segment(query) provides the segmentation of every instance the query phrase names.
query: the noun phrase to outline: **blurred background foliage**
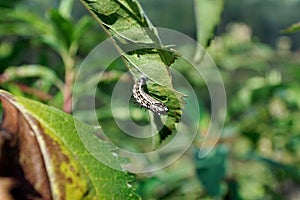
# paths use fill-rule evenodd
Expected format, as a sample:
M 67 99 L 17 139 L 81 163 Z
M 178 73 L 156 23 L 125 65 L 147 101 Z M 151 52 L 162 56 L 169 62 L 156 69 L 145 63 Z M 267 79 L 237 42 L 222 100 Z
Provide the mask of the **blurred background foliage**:
M 143 199 L 300 199 L 300 111 L 300 32 L 283 35 L 281 31 L 300 20 L 300 0 L 270 0 L 266 1 L 256 0 L 226 0 L 220 24 L 216 30 L 216 35 L 207 49 L 222 74 L 226 89 L 228 106 L 226 123 L 218 143 L 213 152 L 203 160 L 198 158 L 200 143 L 197 137 L 191 148 L 178 160 L 169 167 L 147 174 L 138 174 L 135 186 Z M 74 72 L 86 55 L 98 44 L 107 37 L 78 1 L 27 1 L 23 0 L 13 1 L 0 0 L 0 88 L 5 89 L 17 95 L 26 96 L 63 109 L 63 95 L 67 70 Z M 187 1 L 175 0 L 153 1 L 139 0 L 154 25 L 180 31 L 196 39 L 194 4 L 192 0 Z M 201 111 L 199 137 L 207 130 L 209 118 L 209 97 L 204 84 L 183 66 L 178 70 L 185 75 L 199 93 Z M 105 80 L 102 80 L 103 91 L 98 91 L 99 102 L 105 102 L 111 95 L 111 87 L 126 69 L 120 59 L 111 65 Z M 110 132 L 118 132 L 109 111 L 99 109 L 100 113 Z M 136 121 L 149 121 L 143 114 Z M 129 150 L 138 148 L 128 141 Z M 143 149 L 143 145 L 136 145 Z

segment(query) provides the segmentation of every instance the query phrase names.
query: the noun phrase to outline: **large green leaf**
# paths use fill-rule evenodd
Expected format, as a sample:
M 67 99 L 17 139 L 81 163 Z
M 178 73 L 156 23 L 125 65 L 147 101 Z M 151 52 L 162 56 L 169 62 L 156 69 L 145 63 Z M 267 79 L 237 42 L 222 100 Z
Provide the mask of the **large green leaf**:
M 165 90 L 161 89 L 156 91 L 156 98 L 163 101 L 167 99 L 166 105 L 172 105 L 171 109 L 168 115 L 168 123 L 165 124 L 165 128 L 160 131 L 160 142 L 167 136 L 170 135 L 175 128 L 175 123 L 180 122 L 181 115 L 182 99 L 183 95 L 175 90 L 172 85 L 172 80 L 170 76 L 169 67 L 175 60 L 178 54 L 173 50 L 163 45 L 161 42 L 156 29 L 151 24 L 149 20 L 145 15 L 141 7 L 137 1 L 131 0 L 81 0 L 97 21 L 109 35 L 113 37 L 115 45 L 124 59 L 132 75 L 135 80 L 139 79 L 142 75 L 146 75 L 151 80 L 155 83 L 159 84 Z M 161 92 L 167 90 L 171 92 L 164 94 Z M 151 94 L 151 87 L 149 91 Z
M 1 172 L 0 176 L 10 176 L 20 183 L 16 186 L 25 193 L 20 193 L 24 198 L 31 196 L 41 197 L 44 199 L 139 199 L 129 184 L 132 179 L 130 175 L 120 169 L 121 159 L 112 150 L 113 148 L 107 143 L 101 140 L 94 135 L 95 129 L 75 119 L 71 116 L 59 110 L 28 99 L 13 96 L 7 92 L 0 90 L 0 97 L 4 115 L 0 130 L 0 166 Z M 92 142 L 93 148 L 97 148 L 100 157 L 115 168 L 108 167 L 94 157 L 85 147 L 78 133 L 78 129 L 86 134 L 84 139 Z M 22 190 L 27 187 L 33 188 L 29 190 Z

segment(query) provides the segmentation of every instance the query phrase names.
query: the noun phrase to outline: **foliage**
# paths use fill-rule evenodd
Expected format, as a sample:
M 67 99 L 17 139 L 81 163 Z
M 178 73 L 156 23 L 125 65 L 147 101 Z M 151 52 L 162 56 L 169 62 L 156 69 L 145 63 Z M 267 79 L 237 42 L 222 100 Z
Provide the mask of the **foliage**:
M 159 133 L 160 138 L 159 139 L 160 143 L 175 130 L 175 124 L 180 121 L 181 113 L 180 107 L 183 102 L 183 95 L 178 92 L 173 88 L 170 75 L 169 67 L 175 60 L 177 56 L 175 52 L 164 46 L 160 41 L 157 31 L 151 24 L 149 20 L 143 12 L 139 4 L 133 1 L 109 1 L 105 2 L 97 1 L 82 0 L 83 3 L 98 22 L 114 39 L 116 46 L 123 58 L 127 61 L 126 64 L 135 80 L 139 79 L 142 75 L 158 83 L 171 92 L 165 94 L 165 98 L 170 99 L 166 104 L 170 109 L 168 113 L 168 119 L 163 128 Z M 158 92 L 156 96 L 159 100 L 162 95 Z
M 75 72 L 76 56 L 80 51 L 79 47 L 84 47 L 86 43 L 81 40 L 91 27 L 93 21 L 85 15 L 75 23 L 69 16 L 71 11 L 66 4 L 62 3 L 59 11 L 54 9 L 48 11 L 46 16 L 41 16 L 37 13 L 32 12 L 30 6 L 23 5 L 14 9 L 1 8 L 1 36 L 3 40 L 2 44 L 1 53 L 3 62 L 1 62 L 2 76 L 5 82 L 9 81 L 8 84 L 3 83 L 2 88 L 10 87 L 10 91 L 19 95 L 26 94 L 25 86 L 34 86 L 37 90 L 31 91 L 32 96 L 42 96 L 42 100 L 49 102 L 53 102 L 53 105 L 59 106 L 63 105 L 63 109 L 68 112 L 71 111 L 70 95 L 72 87 L 72 80 Z M 52 84 L 47 79 L 48 76 L 52 76 L 57 73 L 61 76 L 57 77 L 64 80 L 64 86 L 55 80 L 58 85 Z M 18 68 L 13 78 L 19 80 L 18 83 L 11 79 L 10 72 L 2 71 L 8 68 L 12 68 L 17 66 Z M 61 95 L 64 94 L 64 103 L 62 104 Z M 30 62 L 30 67 L 21 66 Z M 28 72 L 33 70 L 32 67 L 35 67 L 35 73 Z M 27 81 L 23 82 L 22 80 L 26 75 Z M 54 101 L 48 101 L 53 98 L 58 100 Z M 48 73 L 44 71 L 46 66 Z M 36 54 L 31 56 L 30 52 Z M 28 60 L 28 58 L 33 59 L 37 60 Z
M 9 195 L 10 190 L 20 191 L 15 198 L 26 198 L 30 196 L 41 197 L 45 199 L 96 199 L 139 199 L 128 182 L 133 180 L 127 173 L 123 171 L 120 165 L 124 164 L 107 143 L 97 139 L 93 132 L 92 128 L 55 109 L 21 98 L 14 97 L 2 91 L 1 94 L 4 114 L 1 125 L 1 176 L 11 176 L 12 183 L 3 192 L 5 196 Z M 46 16 L 42 17 L 32 11 L 25 5 L 11 9 L 7 8 L 1 8 L 1 36 L 3 40 L 1 59 L 8 62 L 2 62 L 1 73 L 1 87 L 21 96 L 28 96 L 61 107 L 67 112 L 71 112 L 71 95 L 73 80 L 76 70 L 76 63 L 80 55 L 79 47 L 85 34 L 91 30 L 92 21 L 90 17 L 86 16 L 81 17 L 76 23 L 71 20 L 70 0 L 62 1 L 59 8 L 49 10 Z M 93 143 L 93 147 L 100 151 L 99 157 L 116 167 L 112 168 L 103 164 L 87 151 L 77 133 L 77 129 L 86 132 L 85 139 Z M 27 50 L 23 48 L 24 54 L 15 63 L 10 61 L 17 55 L 16 51 L 23 51 L 17 46 L 25 40 L 28 47 L 32 46 L 37 55 L 26 55 Z M 43 60 L 39 61 L 45 64 L 24 64 L 25 62 L 37 62 L 26 58 Z M 20 141 L 8 147 L 11 140 Z M 94 36 L 94 42 L 99 38 Z M 62 104 L 61 95 L 64 99 Z M 8 156 L 12 154 L 12 159 Z
M 204 158 L 205 159 L 200 159 L 198 155 L 199 155 L 200 152 L 196 152 L 195 155 L 196 173 L 204 188 L 210 196 L 214 196 L 217 197 L 221 195 L 221 183 L 225 177 L 226 171 L 226 161 L 228 158 L 228 148 L 224 146 L 220 145 L 215 148 L 215 150 L 209 156 Z
M 291 50 L 292 42 L 289 36 L 272 37 L 280 33 L 273 30 L 269 33 L 262 32 L 258 34 L 278 40 L 275 47 L 260 42 L 252 28 L 243 23 L 222 22 L 223 32 L 213 37 L 214 28 L 219 22 L 224 2 L 220 0 L 195 0 L 196 9 L 197 37 L 200 43 L 207 44 L 207 51 L 216 63 L 222 74 L 226 88 L 228 105 L 226 123 L 218 143 L 208 157 L 198 159 L 202 139 L 201 135 L 206 133 L 210 116 L 210 100 L 205 83 L 194 76 L 193 71 L 189 71 L 187 64 L 174 59 L 178 56 L 174 51 L 160 43 L 158 36 L 147 17 L 141 14 L 142 10 L 137 1 L 97 1 L 83 0 L 84 4 L 93 15 L 93 19 L 80 10 L 72 9 L 72 1 L 65 0 L 57 7 L 52 6 L 42 14 L 31 7 L 20 2 L 1 8 L 0 29 L 0 87 L 9 91 L 16 96 L 24 96 L 69 111 L 68 95 L 72 86 L 73 76 L 84 57 L 92 48 L 106 37 L 104 33 L 96 30 L 95 18 L 108 34 L 114 36 L 115 44 L 125 60 L 125 68 L 122 60 L 116 60 L 105 73 L 105 77 L 100 82 L 102 88 L 97 91 L 97 98 L 102 106 L 111 96 L 112 88 L 120 76 L 129 69 L 137 80 L 140 76 L 141 72 L 154 77 L 164 84 L 158 85 L 152 83 L 147 85 L 150 94 L 162 98 L 167 90 L 172 95 L 177 94 L 169 78 L 166 79 L 170 65 L 181 65 L 178 69 L 191 83 L 197 93 L 201 112 L 198 135 L 191 149 L 172 165 L 148 174 L 138 174 L 134 185 L 138 194 L 144 199 L 279 199 L 298 198 L 297 193 L 300 183 L 300 161 L 299 110 L 300 106 L 299 67 L 299 52 Z M 250 6 L 248 1 L 242 1 L 243 7 L 236 1 L 225 2 L 225 17 L 232 19 L 246 15 L 245 9 L 256 8 L 262 12 L 248 16 L 248 22 L 264 30 L 272 25 L 279 26 L 275 21 L 284 19 L 283 14 L 270 9 L 270 2 L 255 1 Z M 107 107 L 100 107 L 97 112 L 105 130 L 115 137 L 113 141 L 125 141 L 129 150 L 146 150 L 145 143 L 128 140 L 122 137 Z M 105 178 L 110 184 L 124 189 L 129 176 L 122 172 L 112 172 L 112 177 L 104 173 L 99 176 Z M 42 113 L 31 106 L 35 106 L 53 110 L 19 97 L 14 97 L 28 109 L 36 120 L 52 121 Z M 174 96 L 172 103 L 175 112 L 169 125 L 173 131 L 175 123 L 180 119 L 181 112 Z M 133 108 L 133 116 L 138 123 L 148 123 L 149 118 L 141 112 L 135 112 L 138 108 Z M 71 139 L 67 139 L 68 135 L 62 133 L 61 137 L 56 135 L 56 139 L 64 139 L 69 152 L 76 152 Z M 151 26 L 150 30 L 143 32 L 133 31 L 126 35 L 122 32 L 132 26 L 137 28 Z M 169 23 L 177 25 L 181 15 L 184 9 L 181 3 L 176 14 Z M 157 69 L 151 70 L 140 66 L 155 60 Z M 111 156 L 110 147 L 101 148 L 103 142 L 99 141 L 101 153 Z M 123 54 L 137 44 L 146 47 L 141 50 Z M 267 20 L 274 23 L 265 25 L 259 16 L 263 13 L 267 14 Z M 285 33 L 298 31 L 298 23 L 285 30 Z M 233 12 L 226 6 L 229 4 L 238 9 L 238 13 Z M 60 117 L 73 120 L 70 116 L 65 117 L 60 111 L 54 110 Z M 94 181 L 87 177 L 86 188 Z M 120 185 L 113 181 L 122 176 Z M 170 2 L 166 9 L 173 10 Z M 73 12 L 81 16 L 75 19 Z M 155 7 L 156 13 L 163 12 Z M 195 55 L 196 62 L 202 61 Z M 182 94 L 178 94 L 177 98 L 181 100 Z M 203 12 L 211 9 L 218 11 Z M 82 165 L 76 165 L 80 170 Z M 268 13 L 266 8 L 273 11 Z
M 227 90 L 229 104 L 227 126 L 225 127 L 223 137 L 225 142 L 231 145 L 232 158 L 230 162 L 232 163 L 232 175 L 240 185 L 239 188 L 241 196 L 246 199 L 254 199 L 266 197 L 274 198 L 279 196 L 284 197 L 286 191 L 279 189 L 283 185 L 290 180 L 294 180 L 296 185 L 298 181 L 296 177 L 299 172 L 297 155 L 299 154 L 299 149 L 294 149 L 291 144 L 298 136 L 299 127 L 296 122 L 298 117 L 298 110 L 300 105 L 297 99 L 298 89 L 298 74 L 296 69 L 300 60 L 290 50 L 290 44 L 284 36 L 279 40 L 277 49 L 273 49 L 266 45 L 257 42 L 253 42 L 250 28 L 244 24 L 234 24 L 229 27 L 229 32 L 216 39 L 210 49 L 212 55 L 217 63 L 221 68 L 223 72 L 227 87 L 232 89 Z M 248 187 L 250 184 L 254 189 L 250 191 Z M 243 181 L 250 177 L 248 184 Z M 235 82 L 229 77 L 236 77 Z M 259 179 L 259 177 L 267 177 L 264 179 Z M 281 175 L 277 174 L 280 170 Z
M 24 191 L 17 194 L 22 198 L 27 198 L 30 196 L 40 196 L 44 199 L 92 199 L 96 197 L 100 199 L 139 199 L 133 192 L 128 182 L 132 179 L 126 172 L 122 172 L 120 164 L 122 159 L 118 158 L 112 151 L 113 148 L 107 143 L 96 138 L 94 134 L 95 130 L 89 126 L 75 119 L 71 116 L 61 111 L 28 99 L 14 97 L 10 94 L 1 90 L 0 95 L 3 106 L 4 116 L 1 126 L 1 142 L 2 144 L 1 149 L 6 153 L 1 155 L 1 171 L 2 175 L 12 174 L 16 173 L 18 166 L 21 167 L 25 177 L 32 187 L 36 190 L 37 194 L 26 191 L 22 177 L 17 175 L 13 176 L 15 182 L 19 181 L 20 186 L 14 186 L 16 190 Z M 104 157 L 116 166 L 116 169 L 107 166 L 97 160 L 85 147 L 77 131 L 79 129 L 84 131 L 85 140 L 94 141 L 93 146 L 99 150 L 99 157 Z M 11 154 L 16 157 L 8 158 L 8 154 L 13 151 L 8 148 L 4 145 L 12 141 L 18 141 L 9 147 L 18 151 L 17 155 Z M 9 163 L 4 164 L 4 160 Z

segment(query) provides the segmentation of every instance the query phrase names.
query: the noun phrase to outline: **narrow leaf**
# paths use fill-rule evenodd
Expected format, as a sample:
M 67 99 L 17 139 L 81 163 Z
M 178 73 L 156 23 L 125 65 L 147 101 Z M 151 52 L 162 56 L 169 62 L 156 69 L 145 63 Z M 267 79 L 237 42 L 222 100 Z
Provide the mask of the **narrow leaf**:
M 46 66 L 31 64 L 33 65 L 24 65 L 16 67 L 14 66 L 7 67 L 0 77 L 0 83 L 4 83 L 5 82 L 10 81 L 21 78 L 26 78 L 35 77 L 40 78 L 44 80 L 49 83 L 54 85 L 62 91 L 63 89 L 63 83 L 58 77 L 53 70 Z
M 286 33 L 284 34 L 293 33 L 299 31 L 300 31 L 300 22 L 298 22 L 285 29 L 280 32 L 282 33 Z
M 195 5 L 195 9 L 197 30 L 197 39 L 200 44 L 205 48 L 208 46 L 210 41 L 213 36 L 215 27 L 217 26 L 220 21 L 221 14 L 223 10 L 224 4 L 224 0 L 194 0 Z

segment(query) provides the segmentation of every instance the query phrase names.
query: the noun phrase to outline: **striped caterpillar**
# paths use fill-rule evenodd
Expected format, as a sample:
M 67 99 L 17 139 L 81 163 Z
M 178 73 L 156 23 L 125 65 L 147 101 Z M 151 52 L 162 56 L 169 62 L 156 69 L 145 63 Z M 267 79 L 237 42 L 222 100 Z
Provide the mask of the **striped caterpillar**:
M 165 114 L 168 110 L 167 106 L 161 102 L 155 99 L 148 94 L 143 90 L 143 86 L 146 84 L 147 78 L 144 76 L 143 76 L 134 84 L 133 89 L 133 95 L 137 102 L 142 106 L 146 108 L 151 110 L 153 112 L 159 114 Z

